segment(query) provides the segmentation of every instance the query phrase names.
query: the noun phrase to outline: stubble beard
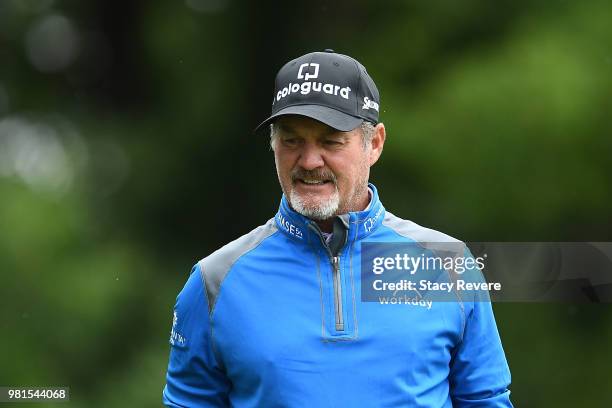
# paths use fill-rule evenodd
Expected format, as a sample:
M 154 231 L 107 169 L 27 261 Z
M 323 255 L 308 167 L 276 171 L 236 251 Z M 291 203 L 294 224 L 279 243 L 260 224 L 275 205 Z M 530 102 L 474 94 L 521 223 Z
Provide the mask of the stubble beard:
M 310 219 L 321 221 L 331 218 L 338 213 L 340 198 L 338 188 L 336 184 L 334 184 L 335 189 L 334 192 L 330 198 L 316 203 L 316 198 L 308 193 L 305 198 L 294 190 L 293 188 L 289 195 L 289 200 L 292 207 L 295 211 Z

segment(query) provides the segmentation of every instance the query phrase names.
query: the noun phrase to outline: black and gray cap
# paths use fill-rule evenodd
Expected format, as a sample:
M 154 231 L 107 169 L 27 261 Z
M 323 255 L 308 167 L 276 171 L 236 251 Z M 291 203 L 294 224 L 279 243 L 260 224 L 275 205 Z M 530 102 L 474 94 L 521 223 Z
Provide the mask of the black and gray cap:
M 378 89 L 363 65 L 353 58 L 328 49 L 323 52 L 315 52 L 304 55 L 289 62 L 282 67 L 276 76 L 271 115 L 257 127 L 256 131 L 271 123 L 279 116 L 292 114 L 310 117 L 341 131 L 350 131 L 359 126 L 363 120 L 377 124 L 379 117 L 380 101 Z

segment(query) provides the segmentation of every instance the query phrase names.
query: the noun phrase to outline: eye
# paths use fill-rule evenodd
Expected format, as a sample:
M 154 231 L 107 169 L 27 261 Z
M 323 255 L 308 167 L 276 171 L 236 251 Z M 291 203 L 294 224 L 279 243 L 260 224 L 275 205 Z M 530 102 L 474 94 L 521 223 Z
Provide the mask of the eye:
M 298 139 L 293 137 L 283 137 L 282 140 L 283 144 L 289 147 L 292 147 L 297 146 L 298 142 Z
M 338 146 L 342 145 L 342 142 L 338 140 L 332 139 L 328 139 L 324 141 L 324 144 L 327 146 Z

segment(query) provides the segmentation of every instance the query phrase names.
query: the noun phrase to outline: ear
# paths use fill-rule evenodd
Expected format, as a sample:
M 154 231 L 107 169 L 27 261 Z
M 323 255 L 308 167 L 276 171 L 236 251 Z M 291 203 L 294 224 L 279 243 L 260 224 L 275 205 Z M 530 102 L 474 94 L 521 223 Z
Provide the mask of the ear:
M 375 127 L 375 132 L 371 142 L 370 156 L 369 163 L 370 166 L 374 165 L 377 161 L 382 153 L 384 144 L 386 137 L 386 132 L 385 127 L 383 123 L 378 123 Z

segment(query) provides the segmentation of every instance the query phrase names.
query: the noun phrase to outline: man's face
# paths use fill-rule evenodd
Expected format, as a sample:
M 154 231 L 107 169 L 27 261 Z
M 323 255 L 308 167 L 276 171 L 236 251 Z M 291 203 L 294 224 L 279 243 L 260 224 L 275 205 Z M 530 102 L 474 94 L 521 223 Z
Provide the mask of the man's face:
M 295 115 L 286 115 L 277 120 L 278 135 L 274 143 L 275 162 L 281 187 L 292 208 L 303 215 L 316 220 L 325 220 L 335 215 L 364 209 L 368 202 L 367 183 L 369 176 L 369 168 L 372 163 L 371 146 L 363 147 L 361 128 L 346 132 L 338 131 L 320 122 L 307 117 Z

